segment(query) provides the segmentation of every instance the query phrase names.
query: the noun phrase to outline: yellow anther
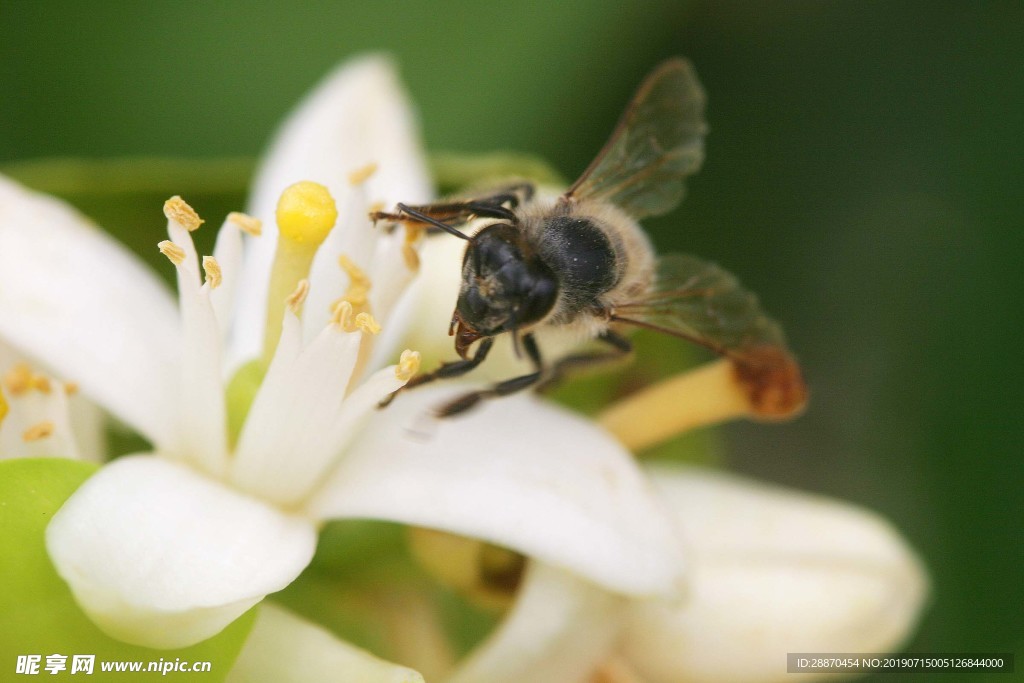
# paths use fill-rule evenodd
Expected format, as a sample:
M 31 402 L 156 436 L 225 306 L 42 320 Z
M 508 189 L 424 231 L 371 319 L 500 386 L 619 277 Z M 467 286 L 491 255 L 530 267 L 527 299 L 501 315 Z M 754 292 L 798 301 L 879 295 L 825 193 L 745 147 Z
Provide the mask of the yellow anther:
M 284 190 L 277 205 L 276 218 L 282 237 L 296 244 L 307 245 L 314 248 L 320 245 L 327 236 L 337 219 L 337 210 L 334 200 L 325 186 L 309 181 L 303 181 L 290 186 Z
M 355 328 L 351 324 L 351 318 L 353 314 L 353 308 L 351 303 L 341 299 L 333 308 L 331 322 L 346 331 L 351 331 Z
M 395 374 L 398 379 L 403 382 L 407 382 L 418 373 L 421 361 L 421 357 L 418 352 L 407 349 L 402 352 L 398 365 L 395 367 Z
M 210 289 L 215 289 L 222 283 L 223 279 L 222 271 L 218 262 L 213 256 L 203 256 L 202 263 L 205 274 L 205 282 L 210 285 Z
M 22 437 L 25 442 L 33 442 L 50 436 L 54 433 L 55 426 L 52 421 L 45 421 L 34 424 L 23 433 Z
M 9 405 L 2 391 L 0 391 L 0 423 L 1 425 L 9 410 Z
M 16 397 L 26 393 L 32 386 L 33 374 L 29 366 L 25 363 L 18 363 L 9 370 L 4 376 L 4 384 L 11 395 Z
M 349 257 L 343 254 L 339 256 L 338 261 L 340 266 L 346 273 L 349 278 L 350 283 L 345 293 L 338 301 L 349 301 L 356 313 L 368 312 L 369 292 L 371 285 L 371 281 L 364 271 L 357 266 Z
M 373 335 L 379 334 L 382 328 L 378 322 L 368 312 L 361 312 L 356 315 L 355 320 L 355 326 L 365 333 Z
M 230 212 L 227 217 L 227 221 L 232 223 L 244 232 L 252 236 L 257 237 L 262 234 L 262 223 L 259 219 L 240 212 Z
M 183 227 L 190 232 L 199 228 L 204 222 L 190 205 L 185 202 L 180 196 L 174 196 L 166 201 L 164 205 L 164 214 L 168 220 L 172 221 Z
M 51 393 L 52 387 L 50 379 L 44 375 L 34 374 L 31 379 L 31 388 L 42 393 L 47 394 Z
M 409 269 L 414 271 L 418 270 L 420 263 L 419 255 L 415 248 L 415 246 L 420 240 L 425 231 L 424 226 L 406 224 L 402 249 L 402 254 L 406 264 Z
M 169 240 L 165 240 L 158 243 L 159 251 L 164 255 L 176 266 L 182 265 L 186 255 L 184 249 Z
M 75 395 L 79 392 L 80 388 L 78 382 L 65 382 L 64 385 L 64 391 L 66 395 L 71 396 Z
M 338 263 L 348 276 L 352 285 L 360 284 L 365 285 L 368 289 L 370 285 L 370 280 L 363 270 L 356 265 L 347 255 L 343 254 L 338 257 Z
M 300 311 L 302 305 L 306 300 L 309 290 L 309 282 L 306 278 L 299 281 L 295 289 L 286 299 L 287 306 L 297 315 Z
M 370 163 L 362 167 L 351 172 L 348 176 L 349 183 L 354 186 L 360 185 L 366 182 L 378 169 L 378 165 L 375 163 Z

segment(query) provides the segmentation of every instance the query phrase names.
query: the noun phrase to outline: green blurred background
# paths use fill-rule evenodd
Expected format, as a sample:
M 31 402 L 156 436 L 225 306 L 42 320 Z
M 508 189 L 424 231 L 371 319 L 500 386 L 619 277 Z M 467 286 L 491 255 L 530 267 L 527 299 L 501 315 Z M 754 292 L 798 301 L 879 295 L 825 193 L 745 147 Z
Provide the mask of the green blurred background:
M 95 158 L 147 155 L 242 161 L 206 170 L 207 192 L 238 204 L 238 180 L 287 110 L 341 58 L 371 49 L 392 52 L 420 109 L 426 141 L 431 150 L 519 150 L 539 154 L 570 178 L 583 168 L 603 141 L 639 79 L 662 58 L 682 53 L 694 62 L 709 95 L 708 160 L 681 210 L 648 226 L 661 250 L 689 250 L 718 261 L 741 276 L 785 325 L 814 391 L 808 414 L 786 426 L 735 425 L 724 428 L 730 465 L 738 471 L 855 501 L 891 517 L 924 556 L 934 579 L 933 602 L 909 650 L 939 652 L 1024 650 L 1022 547 L 1024 362 L 1021 358 L 1024 226 L 1021 194 L 1024 118 L 1024 11 L 1019 1 L 977 3 L 785 2 L 602 2 L 448 3 L 38 2 L 0 2 L 0 164 L 53 156 Z M 125 240 L 149 250 L 163 227 L 159 210 Z

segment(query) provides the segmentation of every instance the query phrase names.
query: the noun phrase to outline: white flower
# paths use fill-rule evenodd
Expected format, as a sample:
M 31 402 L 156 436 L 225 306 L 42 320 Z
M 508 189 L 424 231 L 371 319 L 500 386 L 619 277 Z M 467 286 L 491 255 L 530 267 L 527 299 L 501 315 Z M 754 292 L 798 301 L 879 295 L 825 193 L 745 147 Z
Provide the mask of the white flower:
M 67 206 L 0 178 L 0 338 L 62 377 L 152 441 L 153 451 L 117 459 L 99 470 L 67 501 L 48 528 L 47 546 L 56 567 L 85 611 L 107 634 L 152 647 L 181 647 L 211 636 L 267 595 L 288 585 L 309 563 L 322 520 L 345 517 L 391 520 L 473 536 L 509 547 L 621 595 L 668 595 L 678 590 L 682 564 L 674 530 L 629 454 L 592 424 L 525 396 L 503 401 L 462 420 L 435 424 L 426 439 L 409 431 L 422 428 L 423 416 L 439 399 L 436 391 L 413 392 L 386 411 L 374 411 L 375 402 L 406 380 L 416 365 L 409 354 L 399 366 L 382 367 L 390 341 L 410 331 L 392 306 L 412 274 L 404 264 L 404 236 L 373 231 L 365 215 L 371 203 L 425 200 L 428 185 L 410 113 L 388 62 L 364 58 L 329 77 L 285 127 L 257 184 L 252 214 L 266 218 L 285 186 L 308 177 L 323 182 L 338 199 L 338 224 L 317 252 L 292 258 L 309 231 L 321 233 L 330 211 L 322 205 L 311 224 L 284 209 L 285 236 L 276 245 L 273 223 L 265 220 L 263 237 L 242 237 L 254 225 L 247 216 L 231 215 L 220 231 L 212 260 L 204 257 L 205 284 L 190 234 L 198 219 L 180 199 L 167 203 L 169 240 L 160 246 L 178 270 L 178 307 L 153 273 Z M 225 370 L 261 353 L 271 362 L 235 444 L 229 438 Z M 285 297 L 308 272 L 308 290 L 301 284 L 285 306 Z M 372 341 L 379 320 L 383 343 Z

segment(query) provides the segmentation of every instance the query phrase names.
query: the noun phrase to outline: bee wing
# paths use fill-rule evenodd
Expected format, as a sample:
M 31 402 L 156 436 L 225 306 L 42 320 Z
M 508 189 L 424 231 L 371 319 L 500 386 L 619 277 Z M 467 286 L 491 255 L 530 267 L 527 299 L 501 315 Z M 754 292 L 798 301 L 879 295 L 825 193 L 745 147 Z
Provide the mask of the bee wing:
M 611 320 L 651 329 L 686 339 L 715 351 L 732 361 L 740 381 L 749 389 L 755 409 L 764 416 L 788 415 L 801 407 L 806 399 L 806 392 L 799 366 L 788 348 L 780 325 L 764 312 L 754 294 L 742 287 L 736 277 L 713 263 L 689 255 L 671 254 L 659 259 L 656 285 L 642 300 L 615 306 Z
M 705 94 L 689 62 L 678 57 L 664 62 L 644 80 L 616 127 L 611 137 L 590 165 L 566 193 L 565 198 L 595 198 L 609 201 L 636 218 L 663 214 L 674 208 L 683 197 L 683 179 L 698 170 L 704 159 L 704 138 L 708 129 L 704 120 Z

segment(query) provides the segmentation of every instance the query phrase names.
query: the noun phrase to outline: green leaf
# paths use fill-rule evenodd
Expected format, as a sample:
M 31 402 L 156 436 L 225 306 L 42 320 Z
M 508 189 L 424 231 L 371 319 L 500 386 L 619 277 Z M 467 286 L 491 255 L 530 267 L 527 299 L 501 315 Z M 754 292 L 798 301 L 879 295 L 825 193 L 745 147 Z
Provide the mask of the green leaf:
M 54 514 L 64 502 L 97 468 L 94 464 L 57 458 L 51 459 L 15 459 L 0 461 L 0 678 L 13 676 L 18 656 L 41 655 L 40 672 L 50 680 L 50 674 L 45 671 L 46 655 L 67 655 L 67 669 L 58 676 L 70 676 L 71 655 L 96 655 L 92 681 L 118 681 L 163 678 L 163 673 L 144 671 L 150 662 L 211 662 L 211 671 L 201 674 L 203 681 L 222 681 L 232 666 L 253 623 L 256 610 L 251 610 L 218 635 L 192 647 L 172 650 L 158 650 L 122 643 L 103 634 L 76 605 L 70 591 L 54 570 L 45 549 L 45 529 Z M 113 661 L 142 661 L 143 672 L 130 674 L 101 671 L 101 663 Z

